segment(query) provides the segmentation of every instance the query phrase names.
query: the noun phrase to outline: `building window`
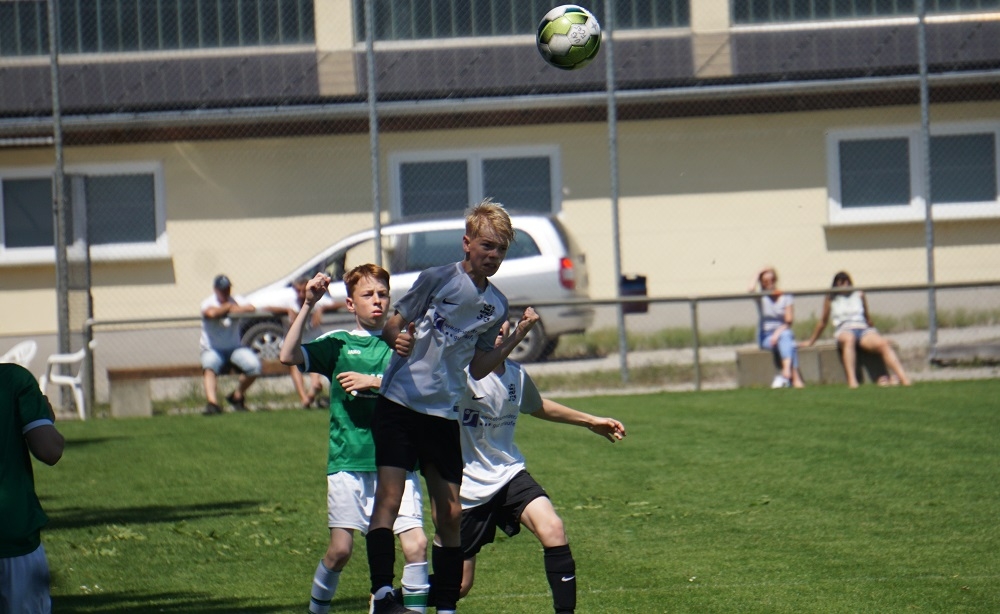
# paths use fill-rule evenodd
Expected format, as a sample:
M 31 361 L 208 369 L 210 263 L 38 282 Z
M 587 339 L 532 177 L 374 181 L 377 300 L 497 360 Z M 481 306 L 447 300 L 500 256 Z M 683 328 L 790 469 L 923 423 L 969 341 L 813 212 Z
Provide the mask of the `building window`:
M 935 219 L 958 219 L 982 217 L 1000 217 L 1000 197 L 998 193 L 998 137 L 1000 126 L 936 126 L 930 138 L 930 189 L 926 186 L 920 164 L 923 157 L 919 129 L 863 130 L 834 132 L 827 138 L 830 224 L 845 224 L 914 221 L 925 219 L 925 204 L 929 195 Z
M 231 47 L 313 44 L 315 39 L 313 0 L 58 0 L 61 52 L 69 54 L 150 51 Z M 23 0 L 16 2 L 0 2 L 0 56 L 49 55 L 46 2 L 36 0 Z
M 559 210 L 558 149 L 553 147 L 542 148 L 478 151 L 427 152 L 397 154 L 390 157 L 390 170 L 393 187 L 393 214 L 398 217 L 432 214 L 460 214 L 472 204 L 488 197 L 503 204 L 511 211 L 553 214 Z
M 487 0 L 471 3 L 465 0 L 375 0 L 375 40 L 386 41 L 525 35 L 534 35 L 540 19 L 557 4 L 547 0 Z M 615 27 L 621 30 L 688 27 L 690 23 L 689 0 L 615 0 Z M 365 0 L 354 0 L 355 30 L 356 41 L 365 41 Z M 604 15 L 604 0 L 594 0 L 586 6 L 601 22 Z
M 917 12 L 917 0 L 794 0 L 732 0 L 732 21 L 737 24 L 753 24 L 783 22 L 897 17 L 902 16 L 915 16 Z M 926 0 L 926 12 L 944 14 L 962 12 L 973 12 L 994 11 L 1000 8 L 1000 0 Z
M 166 256 L 165 212 L 162 195 L 162 174 L 157 166 L 137 164 L 126 167 L 66 168 L 67 234 L 67 246 L 83 248 L 89 242 L 92 258 L 98 260 L 127 260 Z M 52 171 L 48 169 L 33 169 L 29 171 L 0 171 L 0 263 L 52 262 L 54 258 L 54 225 L 52 213 Z

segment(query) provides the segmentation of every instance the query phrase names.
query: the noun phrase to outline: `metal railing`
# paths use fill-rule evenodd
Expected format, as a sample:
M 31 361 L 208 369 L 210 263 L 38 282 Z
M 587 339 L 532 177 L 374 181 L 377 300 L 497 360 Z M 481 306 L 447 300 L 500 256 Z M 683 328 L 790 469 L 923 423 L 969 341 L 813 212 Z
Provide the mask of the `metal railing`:
M 728 303 L 755 300 L 763 293 L 745 293 L 674 296 L 627 296 L 603 299 L 584 299 L 531 302 L 530 306 L 539 307 L 578 306 L 601 307 L 614 307 L 623 312 L 627 306 L 660 305 L 686 305 L 691 333 L 691 344 L 694 390 L 702 390 L 703 382 L 701 354 L 703 348 L 699 319 L 700 306 L 711 303 Z M 199 325 L 201 316 L 182 316 L 177 317 L 104 320 L 86 319 L 84 327 L 85 348 L 94 337 L 95 332 L 119 329 L 148 329 L 189 325 L 193 328 Z M 978 281 L 972 282 L 870 286 L 853 286 L 853 290 L 860 290 L 870 294 L 932 292 L 951 290 L 967 290 L 993 288 L 1000 288 L 1000 281 Z M 88 406 L 92 406 L 95 395 L 95 364 L 92 350 L 87 362 L 91 367 L 85 392 Z M 619 366 L 622 383 L 629 383 L 628 350 L 619 353 Z M 798 297 L 820 297 L 831 293 L 831 287 L 819 289 L 797 290 L 791 293 Z M 936 341 L 937 322 L 928 321 L 928 346 L 931 350 L 931 359 Z M 624 328 L 618 327 L 620 338 L 619 348 L 627 348 L 628 319 L 624 317 L 635 314 L 623 313 Z M 240 314 L 241 318 L 257 318 L 274 315 L 267 312 Z M 529 303 L 511 303 L 512 309 L 527 307 Z M 105 345 L 101 351 L 108 351 Z

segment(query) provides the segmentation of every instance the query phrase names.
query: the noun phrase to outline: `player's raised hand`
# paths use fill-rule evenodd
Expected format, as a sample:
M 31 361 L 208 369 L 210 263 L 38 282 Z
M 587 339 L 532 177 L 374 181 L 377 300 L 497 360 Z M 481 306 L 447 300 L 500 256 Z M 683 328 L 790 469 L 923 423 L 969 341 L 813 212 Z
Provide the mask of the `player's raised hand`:
M 623 424 L 617 420 L 610 418 L 597 418 L 595 423 L 588 426 L 591 431 L 604 437 L 613 443 L 616 441 L 621 440 L 627 435 L 626 430 Z
M 397 335 L 394 348 L 397 354 L 403 357 L 409 356 L 412 351 L 416 328 L 415 323 L 410 322 L 405 329 L 404 329 Z
M 524 311 L 515 328 L 515 334 L 522 338 L 524 337 L 540 318 L 533 308 L 529 306 Z
M 316 304 L 328 290 L 332 278 L 324 273 L 318 272 L 314 277 L 307 282 L 306 287 L 306 295 L 305 299 L 311 306 Z

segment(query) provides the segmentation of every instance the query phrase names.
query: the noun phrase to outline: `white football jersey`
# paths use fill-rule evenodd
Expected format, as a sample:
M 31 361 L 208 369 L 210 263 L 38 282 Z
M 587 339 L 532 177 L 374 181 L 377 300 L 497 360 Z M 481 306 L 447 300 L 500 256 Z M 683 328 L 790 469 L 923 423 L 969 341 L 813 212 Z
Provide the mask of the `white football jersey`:
M 533 382 L 518 363 L 507 359 L 503 375 L 492 373 L 477 381 L 469 376 L 467 389 L 458 406 L 464 467 L 460 494 L 463 509 L 475 507 L 486 502 L 511 479 L 525 467 L 525 459 L 514 442 L 514 431 L 519 414 L 537 412 L 542 406 L 542 399 Z
M 503 294 L 490 282 L 481 293 L 459 262 L 429 269 L 421 273 L 412 287 L 393 307 L 407 320 L 416 324 L 413 348 L 408 358 L 395 353 L 384 375 L 380 393 L 390 400 L 421 413 L 456 420 L 456 404 L 466 388 L 467 370 L 477 348 L 486 351 L 491 350 L 501 326 L 508 316 L 508 303 Z

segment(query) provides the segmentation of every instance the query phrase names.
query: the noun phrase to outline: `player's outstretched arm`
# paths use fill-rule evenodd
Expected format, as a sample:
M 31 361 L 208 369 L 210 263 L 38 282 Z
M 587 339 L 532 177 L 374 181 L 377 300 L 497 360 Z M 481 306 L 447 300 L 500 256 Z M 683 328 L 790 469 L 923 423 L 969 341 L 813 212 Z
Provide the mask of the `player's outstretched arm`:
M 319 273 L 307 282 L 305 299 L 298 313 L 292 322 L 280 348 L 279 359 L 284 365 L 295 365 L 304 364 L 305 358 L 301 346 L 304 332 L 314 306 L 327 291 L 331 278 L 323 273 Z
M 477 348 L 475 355 L 469 366 L 469 374 L 478 381 L 493 371 L 503 363 L 520 341 L 524 339 L 527 334 L 537 321 L 539 317 L 533 308 L 529 306 L 525 310 L 521 318 L 515 327 L 513 333 L 505 338 L 490 351 L 484 351 Z
M 612 418 L 599 417 L 579 411 L 546 398 L 542 398 L 542 407 L 531 415 L 538 418 L 554 422 L 583 426 L 595 433 L 604 437 L 613 443 L 624 438 L 627 434 L 625 427 L 621 422 Z
M 821 317 L 820 317 L 814 330 L 810 337 L 803 345 L 808 346 L 812 346 L 820 336 L 827 325 L 830 317 L 831 309 L 831 300 L 828 295 L 824 300 Z

